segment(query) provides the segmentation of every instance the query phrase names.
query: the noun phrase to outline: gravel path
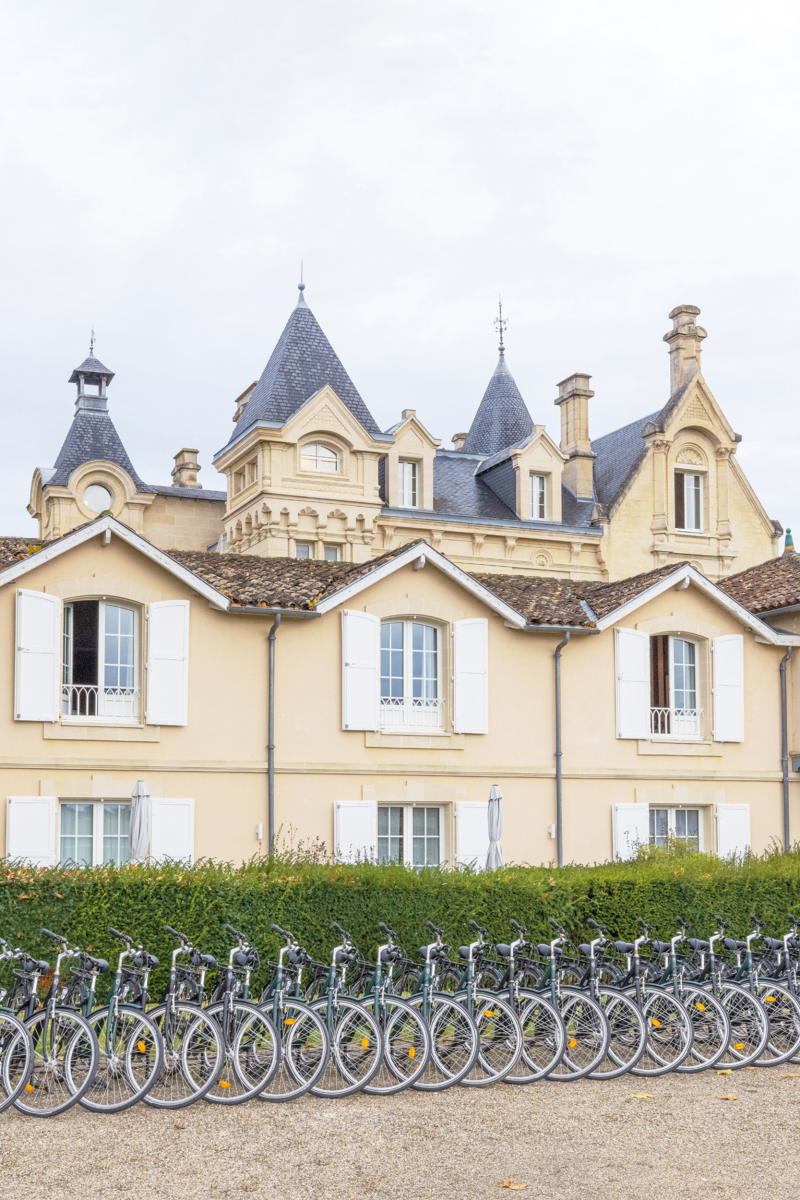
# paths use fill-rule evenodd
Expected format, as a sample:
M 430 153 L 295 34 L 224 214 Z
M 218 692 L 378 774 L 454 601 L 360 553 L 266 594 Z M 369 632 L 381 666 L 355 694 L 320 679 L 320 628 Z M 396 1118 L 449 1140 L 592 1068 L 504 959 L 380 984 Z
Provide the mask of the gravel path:
M 118 1116 L 102 1117 L 79 1109 L 45 1122 L 11 1111 L 0 1116 L 0 1196 L 22 1195 L 89 1200 L 134 1194 L 149 1200 L 191 1200 L 195 1197 L 357 1198 L 362 1196 L 464 1200 L 513 1194 L 497 1185 L 504 1180 L 527 1184 L 527 1195 L 562 1200 L 585 1198 L 703 1200 L 707 1197 L 794 1199 L 800 1190 L 797 1165 L 800 1148 L 800 1068 L 790 1067 L 650 1080 L 627 1078 L 605 1083 L 541 1084 L 473 1091 L 457 1088 L 438 1095 L 407 1093 L 387 1099 L 358 1096 L 336 1102 L 308 1098 L 282 1105 L 254 1102 L 229 1110 L 201 1102 L 177 1114 L 149 1110 L 142 1104 Z

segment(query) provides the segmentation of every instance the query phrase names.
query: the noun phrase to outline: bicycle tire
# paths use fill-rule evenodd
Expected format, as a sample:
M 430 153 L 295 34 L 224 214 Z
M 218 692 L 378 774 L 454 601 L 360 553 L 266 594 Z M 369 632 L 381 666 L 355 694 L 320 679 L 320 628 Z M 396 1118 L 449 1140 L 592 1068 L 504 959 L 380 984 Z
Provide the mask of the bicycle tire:
M 428 1065 L 432 1051 L 430 1030 L 418 1008 L 399 997 L 388 994 L 383 998 L 379 1021 L 383 1037 L 383 1060 L 373 1079 L 362 1089 L 366 1095 L 394 1095 L 410 1087 L 416 1077 L 421 1077 Z M 361 1002 L 375 1015 L 374 997 L 366 997 Z
M 712 1068 L 724 1057 L 730 1045 L 731 1025 L 725 1006 L 712 992 L 708 992 L 699 985 L 684 985 L 681 989 L 681 999 L 692 1020 L 693 1026 L 693 1040 L 690 1052 L 684 1061 L 674 1069 L 682 1074 L 697 1073 Z
M 310 1090 L 313 1095 L 337 1099 L 357 1093 L 373 1078 L 380 1068 L 383 1051 L 381 1028 L 374 1015 L 358 1001 L 350 997 L 338 996 L 331 1028 L 328 1022 L 328 997 L 322 997 L 311 1005 L 325 1021 L 331 1044 L 331 1053 L 321 1078 Z
M 46 1010 L 41 1010 L 23 1022 L 34 1044 L 34 1065 L 30 1079 L 14 1101 L 14 1107 L 30 1116 L 44 1117 L 54 1116 L 66 1111 L 79 1101 L 91 1085 L 99 1063 L 99 1048 L 94 1031 L 88 1021 L 76 1011 L 57 1008 L 51 1019 Z M 41 1041 L 46 1031 L 50 1049 Z
M 512 1070 L 502 1081 L 508 1084 L 524 1084 L 538 1081 L 547 1077 L 562 1058 L 566 1042 L 566 1028 L 558 1007 L 542 994 L 533 991 L 520 989 L 517 1013 L 523 1033 L 523 1045 L 522 1054 Z
M 278 1069 L 266 1087 L 258 1096 L 260 1101 L 285 1102 L 306 1094 L 322 1076 L 331 1053 L 330 1040 L 325 1022 L 310 1004 L 288 996 L 279 1011 L 279 1021 L 275 1022 L 281 1033 L 281 1057 Z M 260 1007 L 268 1012 L 273 1008 L 270 1002 Z
M 644 1052 L 636 1066 L 631 1068 L 630 1073 L 635 1076 L 653 1078 L 669 1073 L 685 1060 L 690 1052 L 694 1035 L 694 1029 L 690 1016 L 681 1002 L 667 989 L 649 983 L 644 990 L 644 996 L 641 1008 L 648 1030 L 647 1044 Z M 630 985 L 622 990 L 637 1003 L 635 985 Z
M 725 1006 L 731 1026 L 731 1037 L 727 1052 L 719 1062 L 733 1071 L 752 1064 L 763 1054 L 769 1039 L 769 1018 L 764 1006 L 746 987 L 731 981 L 722 981 L 719 998 Z M 706 991 L 713 991 L 713 985 L 709 982 L 703 985 Z
M 523 1044 L 523 1030 L 512 1005 L 494 993 L 483 989 L 476 989 L 475 994 L 476 1005 L 472 1014 L 478 1028 L 480 1040 L 478 1054 L 472 1070 L 459 1081 L 461 1087 L 486 1087 L 503 1080 L 515 1066 L 521 1056 Z M 453 998 L 466 1006 L 469 993 L 457 992 Z
M 224 1027 L 224 1001 L 217 1002 L 203 1011 L 213 1017 L 222 1030 L 223 1042 L 223 1061 L 214 1086 L 202 1096 L 205 1102 L 232 1106 L 243 1103 L 257 1096 L 269 1083 L 280 1064 L 280 1038 L 270 1017 L 255 1004 L 241 1000 L 232 1000 L 229 1005 L 230 1030 Z
M 186 1001 L 176 1001 L 172 1003 L 170 1023 L 166 1023 L 167 1004 L 163 1003 L 149 1010 L 147 1015 L 157 1023 L 164 1043 L 164 1066 L 153 1086 L 142 1099 L 152 1107 L 174 1110 L 184 1108 L 205 1096 L 215 1083 L 224 1061 L 222 1050 L 222 1034 L 216 1021 L 201 1007 Z
M 770 1027 L 770 1034 L 765 1052 L 753 1065 L 766 1067 L 780 1065 L 789 1060 L 800 1052 L 800 1001 L 787 987 L 772 980 L 760 980 L 756 987 L 755 994 L 766 1009 Z
M 139 1009 L 120 1004 L 116 1009 L 116 1018 L 112 1030 L 108 1028 L 111 1009 L 107 1006 L 97 1009 L 87 1018 L 95 1033 L 100 1051 L 98 1067 L 90 1087 L 80 1099 L 80 1104 L 90 1111 L 101 1113 L 116 1113 L 130 1108 L 149 1092 L 162 1068 L 164 1061 L 164 1048 L 160 1032 L 155 1021 Z
M 641 1059 L 647 1047 L 647 1026 L 644 1016 L 635 1001 L 618 989 L 602 985 L 596 989 L 595 996 L 603 1007 L 609 1026 L 610 1037 L 605 1059 L 588 1075 L 589 1079 L 608 1080 L 620 1077 L 632 1070 Z
M 22 1020 L 12 1013 L 0 1013 L 0 1078 L 5 1096 L 0 1096 L 0 1112 L 11 1106 L 23 1091 L 32 1074 L 34 1062 L 34 1047 L 31 1037 Z
M 476 1023 L 466 1008 L 453 999 L 449 993 L 434 992 L 432 996 L 433 1007 L 428 1022 L 431 1039 L 431 1056 L 424 1075 L 414 1081 L 411 1086 L 416 1090 L 438 1092 L 459 1083 L 473 1069 L 480 1047 L 480 1034 Z M 421 1010 L 424 998 L 419 994 L 408 1001 Z
M 561 986 L 558 992 L 559 1008 L 566 1027 L 566 1044 L 562 1057 L 547 1079 L 558 1082 L 570 1082 L 586 1077 L 602 1063 L 607 1052 L 610 1039 L 609 1025 L 601 1005 L 586 992 L 576 988 Z

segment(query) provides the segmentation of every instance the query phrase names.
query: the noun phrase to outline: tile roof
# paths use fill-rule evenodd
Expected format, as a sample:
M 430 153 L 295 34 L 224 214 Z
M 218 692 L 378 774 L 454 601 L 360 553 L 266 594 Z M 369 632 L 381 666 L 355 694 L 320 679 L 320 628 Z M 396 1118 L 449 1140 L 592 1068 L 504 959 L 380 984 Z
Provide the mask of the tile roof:
M 497 366 L 490 380 L 471 425 L 462 449 L 464 453 L 476 453 L 488 456 L 496 453 L 505 447 L 521 442 L 530 436 L 533 426 L 533 421 L 516 384 L 506 364 L 504 353 L 501 352 Z
M 720 588 L 734 600 L 755 614 L 800 605 L 800 554 L 788 552 L 730 577 L 719 584 Z
M 158 495 L 173 497 L 186 500 L 202 500 L 220 502 L 227 502 L 227 492 L 202 488 L 180 487 L 169 485 L 145 485 L 145 489 Z
M 0 571 L 18 562 L 22 561 L 41 548 L 43 544 L 41 539 L 26 537 L 0 536 Z
M 66 487 L 74 470 L 85 463 L 96 460 L 113 462 L 127 472 L 136 485 L 137 491 L 148 492 L 152 490 L 143 483 L 134 468 L 111 419 L 107 412 L 79 410 L 74 418 L 55 463 L 56 471 L 49 484 Z
M 449 515 L 474 519 L 478 521 L 482 518 L 496 518 L 513 521 L 517 520 L 516 513 L 480 477 L 476 477 L 475 470 L 482 460 L 474 456 L 470 457 L 458 451 L 437 451 L 434 460 L 433 480 L 434 496 L 434 511 L 442 517 Z
M 591 446 L 597 457 L 594 463 L 594 477 L 595 493 L 598 501 L 612 509 L 627 489 L 647 453 L 647 446 L 642 436 L 645 426 L 660 415 L 656 412 L 592 441 Z
M 302 405 L 327 384 L 331 387 L 364 428 L 371 434 L 382 433 L 310 309 L 304 301 L 295 307 L 245 408 L 229 440 L 228 445 L 259 420 L 285 423 Z
M 79 380 L 79 375 L 84 375 L 86 382 L 93 383 L 99 382 L 99 378 L 92 378 L 101 376 L 105 377 L 106 381 L 110 381 L 114 376 L 114 372 L 109 370 L 105 365 L 93 356 L 89 356 L 77 367 L 73 371 L 68 382 L 76 384 Z

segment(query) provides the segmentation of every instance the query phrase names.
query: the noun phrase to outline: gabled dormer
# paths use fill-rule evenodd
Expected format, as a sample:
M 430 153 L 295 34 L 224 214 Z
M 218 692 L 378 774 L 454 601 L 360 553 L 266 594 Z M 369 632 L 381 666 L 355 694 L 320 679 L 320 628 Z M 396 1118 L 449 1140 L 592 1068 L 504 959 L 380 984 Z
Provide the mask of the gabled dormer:
M 562 474 L 567 458 L 546 431 L 544 425 L 536 425 L 528 438 L 519 445 L 508 447 L 483 461 L 476 468 L 475 473 L 520 519 L 560 523 L 562 519 Z
M 405 409 L 402 413 L 401 420 L 387 431 L 394 439 L 394 444 L 388 450 L 383 469 L 383 481 L 384 497 L 390 508 L 432 511 L 434 507 L 434 492 L 433 475 L 436 450 L 441 444 L 440 440 L 434 438 L 418 418 L 414 409 Z

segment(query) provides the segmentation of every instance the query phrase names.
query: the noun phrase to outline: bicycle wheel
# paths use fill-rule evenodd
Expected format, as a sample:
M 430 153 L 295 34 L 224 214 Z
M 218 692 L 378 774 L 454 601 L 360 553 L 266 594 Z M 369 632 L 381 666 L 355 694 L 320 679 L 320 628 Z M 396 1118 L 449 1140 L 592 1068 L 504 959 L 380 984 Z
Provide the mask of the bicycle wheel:
M 402 998 L 407 999 L 413 994 L 419 982 L 420 973 L 418 969 L 410 965 L 406 965 L 401 970 L 396 979 L 392 979 L 391 986 L 392 994 L 398 995 Z
M 164 1059 L 163 1043 L 156 1022 L 138 1009 L 121 1005 L 112 1010 L 107 1006 L 93 1012 L 88 1019 L 99 1044 L 99 1061 L 97 1071 L 90 1087 L 80 1101 L 82 1106 L 92 1111 L 110 1113 L 122 1111 L 132 1106 L 151 1089 L 162 1068 Z
M 643 990 L 641 1010 L 647 1027 L 647 1042 L 645 1050 L 639 1061 L 629 1072 L 634 1076 L 657 1077 L 672 1071 L 686 1059 L 691 1050 L 694 1033 L 691 1019 L 683 1004 L 669 991 L 649 983 Z M 636 1002 L 636 988 L 632 986 L 623 990 L 625 994 Z
M 263 1101 L 282 1102 L 297 1098 L 310 1090 L 322 1076 L 330 1056 L 330 1041 L 324 1019 L 310 1006 L 292 997 L 278 1011 L 278 1027 L 281 1032 L 281 1057 L 278 1069 L 265 1089 L 259 1093 L 258 1099 Z M 272 1003 L 263 1006 L 265 1011 L 270 1012 Z
M 339 996 L 334 1000 L 327 997 L 322 997 L 311 1006 L 326 1024 L 331 1044 L 331 1053 L 319 1080 L 311 1089 L 312 1094 L 329 1098 L 339 1098 L 356 1093 L 372 1080 L 380 1068 L 383 1050 L 382 1036 L 379 1024 L 372 1013 L 361 1003 L 349 997 Z
M 587 993 L 575 988 L 561 986 L 558 995 L 559 1008 L 566 1027 L 566 1044 L 561 1060 L 549 1075 L 548 1079 L 561 1082 L 573 1081 L 585 1077 L 600 1066 L 607 1053 L 610 1037 L 610 1029 L 602 1006 Z
M 494 993 L 478 989 L 475 993 L 475 1002 L 472 1015 L 478 1027 L 480 1040 L 477 1059 L 472 1069 L 460 1082 L 461 1086 L 484 1087 L 500 1081 L 514 1068 L 521 1055 L 523 1043 L 522 1027 L 512 1006 Z M 468 992 L 458 992 L 453 998 L 467 1006 Z
M 30 1078 L 34 1063 L 34 1047 L 29 1033 L 22 1020 L 11 1013 L 0 1013 L 0 1090 L 0 1112 L 9 1107 L 23 1091 Z
M 254 1004 L 239 999 L 228 1003 L 226 1015 L 224 1000 L 211 1005 L 204 1011 L 216 1021 L 222 1031 L 222 1065 L 213 1087 L 206 1092 L 203 1098 L 206 1102 L 230 1105 L 240 1104 L 256 1096 L 269 1084 L 280 1064 L 280 1040 L 272 1020 Z
M 88 1021 L 75 1011 L 56 1008 L 52 1017 L 44 1009 L 23 1022 L 34 1043 L 34 1065 L 30 1078 L 13 1103 L 19 1110 L 33 1116 L 46 1117 L 62 1113 L 78 1102 L 91 1086 L 99 1062 L 99 1047 L 94 1031 Z
M 764 1006 L 744 986 L 725 980 L 720 987 L 718 998 L 725 1007 L 731 1027 L 729 1046 L 717 1065 L 721 1065 L 734 1070 L 750 1065 L 764 1053 L 769 1039 L 769 1020 Z M 712 991 L 712 985 L 708 983 L 703 985 L 706 991 Z
M 521 1056 L 502 1082 L 523 1084 L 537 1081 L 547 1077 L 560 1061 L 566 1044 L 566 1029 L 559 1010 L 550 1000 L 539 994 L 525 990 L 520 990 L 517 1014 L 523 1033 L 523 1043 Z
M 421 1077 L 414 1080 L 411 1086 L 422 1091 L 441 1091 L 460 1082 L 473 1069 L 480 1047 L 480 1036 L 477 1025 L 468 1011 L 448 994 L 435 992 L 432 996 L 428 1021 L 431 1038 L 431 1055 L 427 1068 Z M 410 1002 L 424 1017 L 422 996 L 414 996 Z
M 780 1065 L 795 1056 L 800 1048 L 800 1001 L 784 986 L 769 980 L 762 980 L 756 985 L 755 994 L 765 1008 L 768 1016 L 770 1033 L 766 1049 L 755 1062 L 755 1066 L 769 1066 Z
M 391 1095 L 406 1089 L 426 1070 L 431 1054 L 431 1037 L 427 1024 L 418 1009 L 401 998 L 386 994 L 381 1004 L 379 1018 L 383 1039 L 383 1059 L 377 1072 L 369 1084 L 364 1087 L 364 1092 L 371 1095 Z M 374 1016 L 375 1012 L 374 997 L 368 997 L 362 1003 Z
M 682 1073 L 696 1073 L 710 1068 L 719 1062 L 728 1050 L 731 1034 L 731 1026 L 724 1004 L 715 996 L 701 987 L 684 985 L 681 994 L 682 1001 L 691 1018 L 693 1026 L 693 1041 L 689 1055 L 675 1069 Z
M 612 987 L 602 986 L 597 989 L 596 997 L 602 1007 L 609 1025 L 610 1039 L 604 1060 L 589 1074 L 589 1078 L 603 1080 L 617 1078 L 627 1073 L 639 1062 L 645 1051 L 647 1043 L 647 1026 L 643 1015 L 635 1002 L 621 991 Z
M 164 1065 L 152 1087 L 143 1098 L 146 1104 L 159 1108 L 178 1109 L 185 1107 L 202 1098 L 215 1084 L 224 1059 L 222 1052 L 222 1034 L 215 1020 L 199 1007 L 184 1001 L 175 1001 L 170 1005 L 168 1018 L 166 1003 L 156 1006 L 148 1011 L 148 1015 L 158 1026 L 164 1045 Z

